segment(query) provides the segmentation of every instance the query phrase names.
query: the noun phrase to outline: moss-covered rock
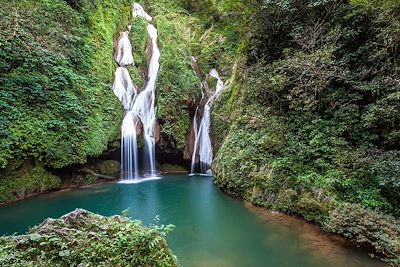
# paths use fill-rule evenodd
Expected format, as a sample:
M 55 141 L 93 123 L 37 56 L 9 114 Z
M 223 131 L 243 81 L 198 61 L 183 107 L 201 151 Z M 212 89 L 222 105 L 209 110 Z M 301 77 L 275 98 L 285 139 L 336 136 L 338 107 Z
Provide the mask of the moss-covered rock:
M 0 177 L 0 203 L 25 197 L 30 194 L 39 193 L 54 189 L 57 189 L 61 187 L 61 180 L 58 176 L 53 175 L 40 164 L 36 165 L 27 160 L 16 172 L 13 172 L 13 176 Z
M 120 216 L 104 217 L 81 209 L 76 210 L 63 216 L 59 219 L 48 219 L 38 226 L 33 228 L 25 235 L 4 237 L 0 237 L 0 266 L 7 266 L 105 266 L 180 266 L 168 246 L 164 237 L 171 230 L 172 226 L 161 227 L 153 226 L 149 228 L 143 227 L 140 221 L 132 221 L 125 217 Z
M 183 166 L 174 164 L 170 164 L 166 163 L 165 164 L 159 165 L 158 168 L 162 173 L 188 173 L 188 169 Z
M 97 169 L 98 168 L 100 174 L 118 177 L 118 175 L 120 171 L 120 164 L 118 161 L 112 160 L 106 160 L 101 162 L 97 165 Z

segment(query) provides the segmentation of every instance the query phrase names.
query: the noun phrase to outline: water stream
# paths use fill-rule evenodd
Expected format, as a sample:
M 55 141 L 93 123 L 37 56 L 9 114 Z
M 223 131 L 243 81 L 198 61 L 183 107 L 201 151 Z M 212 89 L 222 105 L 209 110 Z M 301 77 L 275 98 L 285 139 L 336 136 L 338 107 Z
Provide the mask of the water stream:
M 150 42 L 151 49 L 150 62 L 148 68 L 148 72 L 147 79 L 144 83 L 144 87 L 139 91 L 134 84 L 129 74 L 127 66 L 133 66 L 134 62 L 132 52 L 132 46 L 129 39 L 129 33 L 131 26 L 128 26 L 129 31 L 121 32 L 116 48 L 115 59 L 119 66 L 116 70 L 113 88 L 114 93 L 119 99 L 125 110 L 125 115 L 121 127 L 121 179 L 127 182 L 139 182 L 138 157 L 138 146 L 137 141 L 138 129 L 142 129 L 144 142 L 143 153 L 143 171 L 146 177 L 152 177 L 156 176 L 154 128 L 156 121 L 155 94 L 157 77 L 160 65 L 159 64 L 160 52 L 157 42 L 157 30 L 151 22 L 153 18 L 148 15 L 140 4 L 134 3 L 132 11 L 132 18 L 140 16 L 148 21 L 147 31 Z
M 197 173 L 211 176 L 212 174 L 211 166 L 213 158 L 213 152 L 211 138 L 211 107 L 215 100 L 217 100 L 222 91 L 224 87 L 224 84 L 220 78 L 218 73 L 215 69 L 211 69 L 208 75 L 213 78 L 217 79 L 217 82 L 214 94 L 209 97 L 203 108 L 203 114 L 199 127 L 197 122 L 198 116 L 199 107 L 202 103 L 205 96 L 202 85 L 202 97 L 200 101 L 199 105 L 196 110 L 193 120 L 193 126 L 195 135 L 195 139 L 191 163 L 191 175 Z M 196 172 L 197 160 L 199 167 L 199 172 Z
M 160 180 L 152 180 L 137 184 L 127 184 L 109 183 L 88 188 L 47 194 L 0 206 L 0 234 L 24 233 L 29 227 L 39 223 L 47 217 L 58 217 L 79 207 L 105 215 L 121 214 L 123 210 L 129 208 L 129 216 L 134 219 L 140 219 L 146 224 L 154 223 L 155 216 L 159 215 L 160 224 L 173 224 L 177 227 L 167 238 L 171 248 L 178 257 L 183 266 L 194 267 L 262 267 L 266 266 L 293 267 L 373 267 L 388 266 L 377 260 L 370 258 L 367 252 L 340 238 L 323 233 L 319 228 L 302 220 L 280 214 L 272 213 L 260 208 L 244 205 L 242 201 L 230 197 L 220 191 L 213 183 L 211 177 L 197 176 L 167 176 Z

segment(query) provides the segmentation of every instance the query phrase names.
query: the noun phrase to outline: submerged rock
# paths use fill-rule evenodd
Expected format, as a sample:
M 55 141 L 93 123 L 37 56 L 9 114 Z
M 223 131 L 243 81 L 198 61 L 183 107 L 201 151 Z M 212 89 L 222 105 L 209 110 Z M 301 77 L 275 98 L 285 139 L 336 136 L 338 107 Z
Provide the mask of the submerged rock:
M 140 221 L 134 221 L 122 216 L 105 217 L 82 209 L 78 209 L 57 219 L 47 219 L 39 225 L 30 230 L 28 234 L 19 236 L 0 237 L 0 266 L 179 266 L 176 258 L 168 247 L 164 236 L 172 226 L 162 227 L 155 226 L 148 228 L 143 227 Z

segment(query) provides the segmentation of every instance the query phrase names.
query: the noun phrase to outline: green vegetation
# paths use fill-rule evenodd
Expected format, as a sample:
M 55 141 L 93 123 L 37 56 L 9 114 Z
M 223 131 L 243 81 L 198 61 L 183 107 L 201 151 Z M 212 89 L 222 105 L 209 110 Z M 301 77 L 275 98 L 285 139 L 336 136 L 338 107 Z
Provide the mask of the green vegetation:
M 18 176 L 18 169 L 23 162 L 34 161 L 40 166 L 60 168 L 75 163 L 84 163 L 87 156 L 95 156 L 101 154 L 107 147 L 108 143 L 118 137 L 121 115 L 121 108 L 118 100 L 111 91 L 112 79 L 115 66 L 113 59 L 113 42 L 121 28 L 128 24 L 131 11 L 131 1 L 127 0 L 112 1 L 108 0 L 91 1 L 79 0 L 65 1 L 61 0 L 51 1 L 43 0 L 39 1 L 23 0 L 21 1 L 1 1 L 0 20 L 0 154 L 0 183 L 5 184 L 9 180 L 11 184 L 3 187 L 4 195 L 11 195 L 19 181 L 11 181 Z M 54 188 L 50 185 L 27 191 L 40 191 L 44 188 Z
M 217 151 L 214 165 L 215 183 L 229 193 L 242 197 L 257 205 L 298 215 L 323 226 L 328 225 L 327 230 L 339 233 L 360 243 L 374 246 L 376 250 L 394 262 L 400 259 L 399 247 L 400 159 L 399 111 L 400 88 L 398 80 L 399 1 L 354 1 L 347 3 L 332 1 L 312 1 L 266 0 L 253 6 L 254 15 L 250 17 L 243 16 L 248 33 L 246 39 L 238 45 L 236 64 L 232 64 L 231 78 L 223 95 L 213 111 Z M 364 226 L 372 218 L 377 218 L 372 226 Z M 337 216 L 344 213 L 348 216 Z
M 144 5 L 155 21 L 159 37 L 159 44 L 161 52 L 160 65 L 160 71 L 157 86 L 157 117 L 161 126 L 161 137 L 166 140 L 172 149 L 183 151 L 186 146 L 186 135 L 188 131 L 191 119 L 191 109 L 194 109 L 196 96 L 198 98 L 200 94 L 199 82 L 194 74 L 190 64 L 190 44 L 192 32 L 196 26 L 197 20 L 193 17 L 188 16 L 187 12 L 183 9 L 179 1 L 166 0 L 164 1 L 145 1 Z
M 364 208 L 360 205 L 356 204 L 345 204 L 338 207 L 334 210 L 330 212 L 330 219 L 327 228 L 330 231 L 341 234 L 346 237 L 354 240 L 359 243 L 366 244 L 370 244 L 374 246 L 378 253 L 382 254 L 389 258 L 393 259 L 393 265 L 400 265 L 400 225 L 396 219 L 389 215 L 385 215 L 379 212 Z
M 130 35 L 130 39 L 132 46 L 132 50 L 134 58 L 135 66 L 137 67 L 129 68 L 131 77 L 136 87 L 139 89 L 143 86 L 143 82 L 146 78 L 143 74 L 147 72 L 148 62 L 148 57 L 146 53 L 147 41 L 148 41 L 147 28 L 147 22 L 144 18 L 140 17 L 136 17 L 133 22 L 131 29 Z
M 213 127 L 216 156 L 214 164 L 215 183 L 230 194 L 241 197 L 263 207 L 298 215 L 362 244 L 371 245 L 395 264 L 400 261 L 399 245 L 400 189 L 400 85 L 399 80 L 400 2 L 389 0 L 358 0 L 344 1 L 322 0 L 198 1 L 146 0 L 141 2 L 153 17 L 158 29 L 161 52 L 161 68 L 157 87 L 157 110 L 163 146 L 181 152 L 187 147 L 186 137 L 200 94 L 200 84 L 190 65 L 190 57 L 195 55 L 204 72 L 216 67 L 226 84 L 224 92 L 213 108 Z M 0 115 L 0 158 L 1 172 L 0 185 L 3 201 L 19 194 L 22 185 L 13 177 L 23 162 L 36 162 L 29 169 L 39 168 L 47 178 L 43 166 L 58 168 L 72 164 L 85 162 L 87 156 L 99 155 L 117 137 L 121 117 L 120 106 L 111 89 L 112 74 L 115 67 L 112 57 L 112 43 L 119 31 L 127 26 L 130 13 L 130 1 L 117 0 L 77 1 L 24 1 L 16 3 L 3 2 L 0 12 Z M 138 17 L 133 24 L 131 36 L 136 65 L 130 72 L 136 85 L 141 87 L 148 61 L 145 51 L 147 39 L 144 20 Z M 49 189 L 59 186 L 54 177 L 39 188 Z M 26 192 L 37 192 L 39 182 L 35 182 Z
M 99 171 L 100 174 L 108 175 L 117 177 L 120 171 L 120 164 L 118 161 L 112 160 L 106 160 L 101 162 L 100 162 L 97 167 Z
M 28 234 L 20 236 L 0 237 L 0 266 L 7 266 L 135 266 L 163 266 L 168 267 L 179 266 L 176 258 L 168 247 L 164 237 L 173 229 L 172 225 L 162 226 L 153 225 L 148 228 L 143 227 L 140 221 L 132 221 L 125 217 L 119 216 L 105 217 L 80 209 L 78 209 L 58 219 L 48 219 L 38 226 L 30 230 Z
M 201 95 L 200 81 L 196 76 L 191 66 L 191 56 L 195 57 L 205 72 L 214 67 L 217 67 L 224 79 L 229 77 L 231 70 L 231 65 L 235 60 L 238 48 L 236 43 L 241 43 L 240 37 L 244 35 L 245 29 L 240 26 L 244 23 L 238 18 L 242 18 L 242 11 L 236 11 L 243 7 L 242 3 L 221 5 L 221 7 L 216 7 L 209 1 L 200 1 L 196 2 L 184 0 L 180 1 L 164 0 L 158 1 L 149 0 L 141 2 L 152 16 L 156 24 L 159 35 L 159 41 L 161 52 L 160 62 L 161 66 L 157 86 L 157 117 L 161 126 L 161 136 L 168 145 L 168 149 L 182 151 L 186 149 L 187 143 L 186 139 L 195 110 Z M 225 16 L 223 20 L 218 16 Z
M 58 177 L 51 174 L 41 165 L 32 166 L 31 164 L 24 164 L 17 172 L 13 173 L 15 176 L 6 176 L 0 180 L 0 203 L 24 197 L 29 194 L 38 193 L 54 189 L 57 189 L 61 187 L 61 179 Z

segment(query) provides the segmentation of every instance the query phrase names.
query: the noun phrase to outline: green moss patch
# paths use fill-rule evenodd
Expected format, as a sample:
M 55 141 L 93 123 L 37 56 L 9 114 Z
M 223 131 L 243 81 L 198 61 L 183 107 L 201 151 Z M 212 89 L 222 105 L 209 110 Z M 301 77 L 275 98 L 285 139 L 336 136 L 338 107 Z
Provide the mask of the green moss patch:
M 164 236 L 171 230 L 173 226 L 159 226 L 143 227 L 140 221 L 132 221 L 125 217 L 119 216 L 105 217 L 80 209 L 78 209 L 58 219 L 48 219 L 32 229 L 25 235 L 4 237 L 0 237 L 0 266 L 150 266 L 163 266 L 167 267 L 179 266 L 176 258 L 168 247 Z

